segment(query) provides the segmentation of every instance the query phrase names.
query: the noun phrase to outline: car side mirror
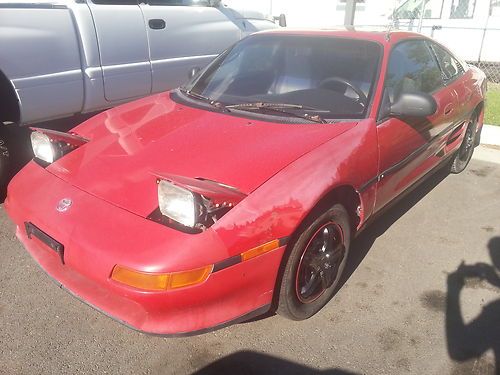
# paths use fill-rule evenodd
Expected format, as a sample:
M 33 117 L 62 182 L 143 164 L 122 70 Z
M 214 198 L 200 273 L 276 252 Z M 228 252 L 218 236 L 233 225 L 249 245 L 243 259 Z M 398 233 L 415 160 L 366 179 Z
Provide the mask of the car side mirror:
M 201 68 L 199 67 L 194 67 L 188 72 L 190 73 L 188 75 L 189 79 L 191 79 L 200 72 Z
M 433 115 L 437 109 L 437 104 L 432 95 L 421 92 L 416 93 L 405 93 L 401 94 L 394 104 L 391 105 L 389 109 L 389 116 L 398 117 L 416 117 L 421 118 Z
M 278 21 L 279 26 L 282 27 L 286 27 L 287 25 L 286 15 L 285 14 L 281 14 L 278 16 L 274 16 L 274 21 Z

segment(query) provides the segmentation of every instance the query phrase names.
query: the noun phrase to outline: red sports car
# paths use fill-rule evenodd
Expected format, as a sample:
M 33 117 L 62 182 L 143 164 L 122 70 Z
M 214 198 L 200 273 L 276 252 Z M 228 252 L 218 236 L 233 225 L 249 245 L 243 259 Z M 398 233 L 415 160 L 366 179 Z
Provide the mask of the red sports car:
M 468 164 L 481 131 L 486 83 L 484 73 L 458 59 L 443 46 L 424 36 L 408 32 L 286 31 L 256 33 L 224 52 L 182 88 L 149 97 L 100 113 L 67 133 L 35 129 L 31 136 L 35 158 L 11 181 L 5 206 L 17 229 L 17 235 L 32 256 L 63 287 L 87 303 L 135 329 L 156 334 L 174 335 L 200 333 L 273 310 L 295 321 L 311 317 L 331 299 L 344 268 L 353 236 L 377 213 L 441 165 L 458 174 Z

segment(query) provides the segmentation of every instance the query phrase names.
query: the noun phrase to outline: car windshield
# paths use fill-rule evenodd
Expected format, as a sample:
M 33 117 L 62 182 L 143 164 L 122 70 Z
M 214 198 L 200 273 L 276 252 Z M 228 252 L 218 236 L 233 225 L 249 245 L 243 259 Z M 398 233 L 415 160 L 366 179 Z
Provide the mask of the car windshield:
M 265 113 L 280 116 L 293 111 L 306 110 L 324 118 L 334 119 L 341 118 L 361 118 L 365 116 L 373 88 L 377 70 L 381 47 L 376 43 L 364 40 L 319 36 L 271 35 L 267 34 L 248 37 L 220 56 L 197 77 L 184 88 L 189 92 L 224 106 L 230 106 L 234 109 L 250 110 L 251 106 L 240 106 L 244 103 L 259 104 L 252 108 L 262 110 L 280 108 L 287 110 Z

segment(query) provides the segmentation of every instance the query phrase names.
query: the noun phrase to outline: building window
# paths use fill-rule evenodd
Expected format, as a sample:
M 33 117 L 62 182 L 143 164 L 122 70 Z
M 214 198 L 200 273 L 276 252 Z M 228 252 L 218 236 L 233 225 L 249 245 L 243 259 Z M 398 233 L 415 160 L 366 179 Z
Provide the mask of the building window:
M 451 19 L 459 19 L 472 18 L 474 14 L 476 0 L 452 0 L 450 16 Z
M 365 9 L 366 0 L 355 0 L 356 6 L 356 11 L 364 11 Z M 336 9 L 338 11 L 345 11 L 346 7 L 346 1 L 348 0 L 338 0 L 337 6 Z
M 394 12 L 394 19 L 418 19 L 421 17 L 422 7 L 422 0 L 405 0 Z M 425 0 L 423 19 L 440 19 L 442 16 L 443 0 Z
M 491 0 L 490 6 L 490 10 L 489 15 L 493 17 L 500 17 L 500 0 Z

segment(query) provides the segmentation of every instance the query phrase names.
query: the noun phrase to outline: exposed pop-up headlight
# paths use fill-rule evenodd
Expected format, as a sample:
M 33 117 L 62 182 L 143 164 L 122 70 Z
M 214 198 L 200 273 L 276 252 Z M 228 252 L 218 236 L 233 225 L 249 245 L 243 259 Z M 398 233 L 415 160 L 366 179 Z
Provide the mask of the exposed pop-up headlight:
M 86 143 L 87 140 L 79 136 L 72 134 L 55 131 L 53 130 L 32 128 L 31 139 L 32 147 L 35 159 L 48 164 L 52 163 L 66 154 Z
M 31 140 L 33 151 L 35 158 L 36 158 L 48 163 L 52 163 L 57 157 L 56 156 L 55 148 L 54 148 L 50 139 L 46 134 L 36 131 L 31 134 Z
M 196 201 L 195 195 L 188 190 L 177 186 L 165 180 L 160 180 L 158 186 L 158 196 L 160 212 L 171 219 L 187 227 L 194 228 L 196 224 L 196 220 L 201 207 Z
M 213 181 L 200 178 L 190 178 L 181 176 L 163 175 L 157 179 L 159 207 L 147 218 L 160 223 L 190 233 L 199 233 L 212 225 L 246 196 L 235 188 Z

